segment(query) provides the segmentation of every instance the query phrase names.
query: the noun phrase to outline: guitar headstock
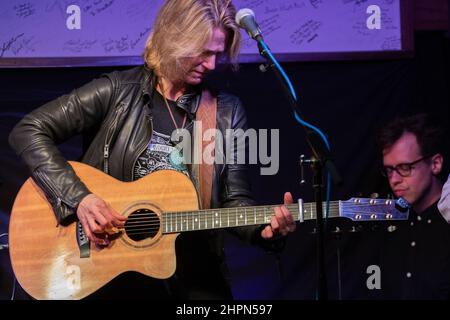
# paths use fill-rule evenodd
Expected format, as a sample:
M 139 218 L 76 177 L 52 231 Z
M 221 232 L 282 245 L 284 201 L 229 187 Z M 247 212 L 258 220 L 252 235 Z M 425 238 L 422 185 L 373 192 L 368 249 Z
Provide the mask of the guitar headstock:
M 402 197 L 396 200 L 390 199 L 353 198 L 346 201 L 339 201 L 339 216 L 348 218 L 354 221 L 379 221 L 402 220 L 407 220 L 409 215 L 409 210 L 410 206 Z

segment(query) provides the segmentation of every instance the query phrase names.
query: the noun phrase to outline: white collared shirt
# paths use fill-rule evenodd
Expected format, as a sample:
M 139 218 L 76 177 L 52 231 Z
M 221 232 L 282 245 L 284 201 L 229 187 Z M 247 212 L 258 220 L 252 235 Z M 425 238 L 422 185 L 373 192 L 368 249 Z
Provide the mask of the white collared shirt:
M 438 208 L 440 212 L 444 218 L 449 224 L 450 222 L 450 173 L 449 176 L 445 184 L 444 185 L 442 192 L 441 197 L 438 203 Z

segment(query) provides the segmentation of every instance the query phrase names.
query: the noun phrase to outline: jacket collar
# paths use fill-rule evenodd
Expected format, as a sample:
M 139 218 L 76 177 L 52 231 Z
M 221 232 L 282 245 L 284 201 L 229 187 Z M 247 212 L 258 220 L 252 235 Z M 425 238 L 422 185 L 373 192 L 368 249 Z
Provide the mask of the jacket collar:
M 186 93 L 179 97 L 176 102 L 177 106 L 185 111 L 190 119 L 191 120 L 195 119 L 195 115 L 197 111 L 199 104 L 201 92 L 203 86 L 199 85 L 194 88 L 191 92 Z M 150 101 L 154 91 L 157 78 L 153 70 L 144 65 L 143 69 L 144 75 L 141 82 L 141 89 L 145 103 L 148 103 Z

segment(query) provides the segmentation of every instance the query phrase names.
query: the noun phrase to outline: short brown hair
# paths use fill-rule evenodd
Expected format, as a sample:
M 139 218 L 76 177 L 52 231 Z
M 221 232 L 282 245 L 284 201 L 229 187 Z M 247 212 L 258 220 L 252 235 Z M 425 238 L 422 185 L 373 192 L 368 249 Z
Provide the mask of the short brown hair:
M 408 132 L 415 135 L 422 156 L 430 156 L 439 153 L 443 155 L 445 152 L 445 141 L 446 129 L 443 123 L 434 115 L 422 113 L 421 113 L 397 117 L 385 125 L 380 128 L 377 134 L 377 140 L 378 146 L 382 151 L 390 148 L 404 133 Z

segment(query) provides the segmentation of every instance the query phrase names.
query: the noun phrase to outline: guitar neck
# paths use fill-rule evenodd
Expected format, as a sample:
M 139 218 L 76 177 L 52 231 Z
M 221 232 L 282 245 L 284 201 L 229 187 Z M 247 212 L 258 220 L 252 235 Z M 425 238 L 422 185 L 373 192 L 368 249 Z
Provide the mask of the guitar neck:
M 269 224 L 274 213 L 274 209 L 275 205 L 271 206 L 254 206 L 244 207 L 222 208 L 194 211 L 172 212 L 162 213 L 161 225 L 163 234 L 172 233 L 176 233 L 188 231 L 206 230 L 235 227 L 265 224 Z M 296 221 L 300 221 L 316 219 L 317 215 L 316 207 L 316 203 L 300 203 L 286 205 Z M 330 204 L 330 210 L 329 217 L 339 217 L 340 201 L 332 201 Z M 323 206 L 325 209 L 325 202 Z

